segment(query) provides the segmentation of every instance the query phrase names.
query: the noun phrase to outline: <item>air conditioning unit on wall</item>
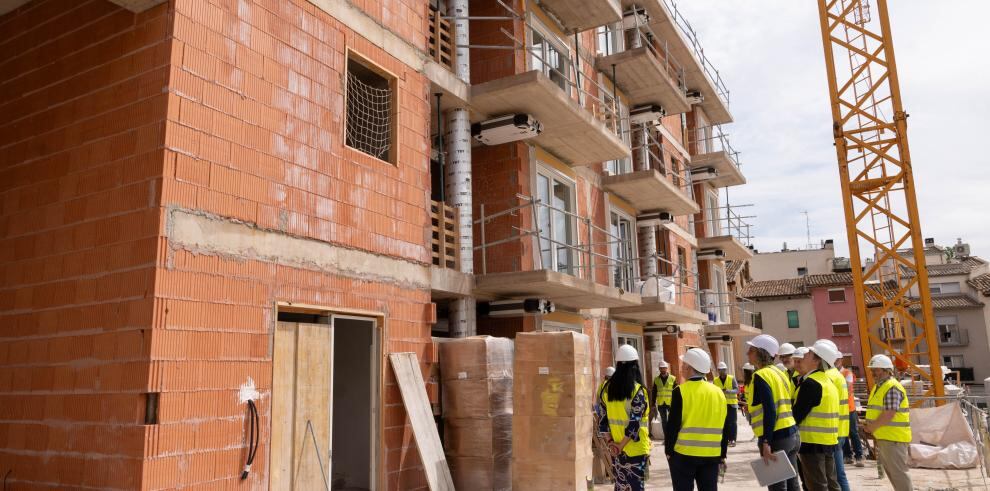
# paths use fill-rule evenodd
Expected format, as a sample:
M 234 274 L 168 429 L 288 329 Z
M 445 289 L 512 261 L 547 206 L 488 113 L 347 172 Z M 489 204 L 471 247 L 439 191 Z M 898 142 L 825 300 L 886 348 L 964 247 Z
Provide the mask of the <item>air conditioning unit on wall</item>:
M 654 104 L 634 107 L 630 111 L 630 122 L 633 124 L 644 124 L 656 121 L 665 116 L 666 114 L 665 110 L 660 106 Z
M 693 169 L 690 174 L 691 176 L 691 180 L 696 182 L 701 181 L 710 180 L 718 177 L 717 169 L 710 167 L 704 167 L 706 168 Z
M 528 114 L 513 114 L 499 117 L 472 125 L 472 136 L 478 141 L 486 145 L 497 145 L 537 137 L 543 130 L 543 124 Z
M 656 226 L 668 224 L 674 222 L 674 215 L 665 211 L 659 211 L 655 212 L 648 212 L 640 214 L 636 218 L 637 226 Z

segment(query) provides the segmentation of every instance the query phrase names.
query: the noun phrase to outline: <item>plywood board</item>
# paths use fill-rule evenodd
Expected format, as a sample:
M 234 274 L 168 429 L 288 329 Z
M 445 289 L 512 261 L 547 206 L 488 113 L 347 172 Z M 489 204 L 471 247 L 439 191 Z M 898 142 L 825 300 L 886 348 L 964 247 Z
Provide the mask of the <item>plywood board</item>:
M 397 379 L 405 408 L 411 422 L 416 443 L 423 464 L 430 489 L 434 491 L 454 491 L 453 481 L 439 437 L 418 359 L 416 353 L 390 353 L 389 358 Z
M 330 325 L 283 322 L 278 322 L 274 340 L 271 455 L 270 460 L 271 476 L 270 489 L 328 490 L 331 463 L 332 367 L 332 330 Z

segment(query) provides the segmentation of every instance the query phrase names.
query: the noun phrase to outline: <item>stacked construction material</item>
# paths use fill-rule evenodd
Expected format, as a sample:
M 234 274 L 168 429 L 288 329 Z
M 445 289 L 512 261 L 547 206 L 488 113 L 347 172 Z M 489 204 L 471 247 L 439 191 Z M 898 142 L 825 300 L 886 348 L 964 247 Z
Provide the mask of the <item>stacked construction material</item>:
M 573 332 L 539 333 L 520 333 L 516 335 L 512 469 L 513 487 L 515 491 L 538 490 L 586 490 L 587 480 L 592 476 L 593 382 L 590 366 L 591 360 L 590 344 L 587 336 Z
M 447 341 L 440 344 L 440 354 L 445 450 L 456 489 L 511 490 L 513 358 L 513 343 L 511 339 L 479 336 Z

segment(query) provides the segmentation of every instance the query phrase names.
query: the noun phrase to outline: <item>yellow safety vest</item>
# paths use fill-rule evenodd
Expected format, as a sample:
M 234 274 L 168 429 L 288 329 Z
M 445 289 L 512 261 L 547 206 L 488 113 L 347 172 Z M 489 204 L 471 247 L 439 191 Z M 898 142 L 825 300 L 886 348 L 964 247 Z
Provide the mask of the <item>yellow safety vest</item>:
M 612 438 L 615 442 L 621 442 L 625 437 L 625 430 L 629 423 L 631 410 L 631 401 L 639 391 L 643 389 L 647 407 L 640 421 L 639 436 L 639 442 L 630 440 L 624 448 L 623 453 L 630 457 L 634 457 L 649 454 L 651 446 L 649 434 L 649 398 L 645 390 L 640 384 L 636 383 L 631 395 L 624 400 L 612 401 L 608 399 L 607 388 L 601 390 L 601 399 L 606 408 L 609 427 Z
M 734 379 L 732 375 L 727 375 L 724 384 L 717 375 L 713 380 L 714 385 L 723 391 L 727 401 L 727 404 L 737 408 L 738 402 L 738 388 L 733 388 L 733 383 Z
M 800 442 L 805 443 L 823 445 L 837 445 L 839 436 L 839 424 L 841 420 L 839 413 L 838 393 L 827 373 L 818 370 L 811 373 L 807 378 L 813 379 L 821 385 L 822 389 L 821 402 L 817 404 L 799 425 Z M 801 387 L 798 387 L 797 392 L 799 398 Z
M 844 402 L 848 401 L 848 387 L 844 376 L 835 368 L 833 367 L 824 372 L 837 390 L 837 394 L 840 400 Z M 849 423 L 848 410 L 839 412 L 841 416 L 839 420 L 839 438 L 844 438 L 849 436 Z M 845 407 L 848 408 L 847 404 Z
M 723 430 L 727 413 L 727 405 L 725 397 L 721 390 L 703 380 L 689 380 L 679 385 L 682 402 L 682 418 L 681 427 L 674 446 L 674 451 L 685 456 L 708 457 L 721 457 L 721 445 Z
M 654 384 L 657 388 L 656 401 L 656 406 L 667 405 L 667 406 L 671 405 L 671 399 L 674 386 L 674 376 L 669 374 L 668 375 L 665 383 L 663 383 L 661 377 L 658 375 L 654 380 Z
M 764 380 L 770 388 L 776 405 L 776 415 L 777 419 L 773 430 L 776 431 L 796 425 L 792 412 L 792 400 L 793 384 L 782 370 L 774 366 L 767 366 L 756 371 L 753 378 L 758 377 Z M 763 404 L 755 405 L 751 405 L 750 413 L 754 434 L 758 437 L 763 436 Z
M 912 439 L 910 424 L 910 414 L 908 398 L 904 387 L 893 377 L 889 377 L 885 382 L 875 386 L 868 401 L 866 416 L 866 421 L 875 421 L 884 410 L 884 400 L 888 390 L 899 390 L 902 394 L 902 402 L 890 423 L 876 429 L 873 433 L 874 437 L 880 440 L 909 443 Z

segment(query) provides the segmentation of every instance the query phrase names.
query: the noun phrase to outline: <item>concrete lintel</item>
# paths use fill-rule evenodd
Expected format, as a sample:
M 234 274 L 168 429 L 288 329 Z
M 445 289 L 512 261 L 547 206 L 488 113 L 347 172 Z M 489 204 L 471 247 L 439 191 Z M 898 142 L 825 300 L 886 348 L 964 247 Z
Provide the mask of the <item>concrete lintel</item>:
M 435 266 L 430 267 L 431 279 L 431 285 L 432 295 L 434 299 L 456 298 L 462 298 L 471 296 L 474 289 L 474 283 L 473 276 L 448 268 L 442 268 Z
M 291 236 L 278 231 L 261 229 L 249 224 L 215 216 L 178 209 L 173 209 L 168 212 L 167 231 L 170 247 L 195 253 L 225 256 L 243 260 L 254 260 L 274 263 L 369 281 L 399 284 L 410 288 L 429 289 L 431 285 L 430 269 L 425 265 L 334 245 L 316 240 Z

